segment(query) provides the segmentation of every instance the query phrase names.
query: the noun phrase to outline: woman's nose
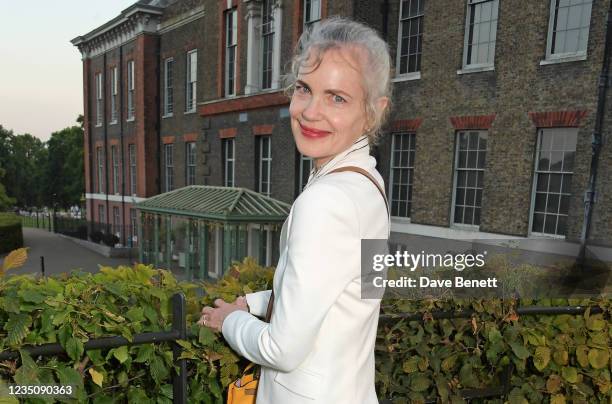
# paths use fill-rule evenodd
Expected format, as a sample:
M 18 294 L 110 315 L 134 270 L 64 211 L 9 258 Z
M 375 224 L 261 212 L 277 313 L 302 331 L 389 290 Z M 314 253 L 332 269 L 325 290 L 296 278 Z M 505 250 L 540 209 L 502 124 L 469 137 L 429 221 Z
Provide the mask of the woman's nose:
M 310 120 L 315 120 L 320 119 L 321 112 L 319 99 L 316 97 L 311 97 L 304 109 L 302 113 L 305 119 Z

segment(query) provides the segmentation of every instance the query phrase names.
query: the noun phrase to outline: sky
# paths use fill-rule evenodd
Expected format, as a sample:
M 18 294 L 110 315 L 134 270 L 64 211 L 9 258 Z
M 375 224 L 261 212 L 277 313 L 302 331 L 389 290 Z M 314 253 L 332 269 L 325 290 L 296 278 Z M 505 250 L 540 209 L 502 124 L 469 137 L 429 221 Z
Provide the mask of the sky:
M 85 34 L 118 15 L 137 0 L 0 0 L 0 125 L 16 134 L 28 133 L 45 141 L 50 137 L 51 133 L 76 124 L 76 118 L 83 113 L 82 64 L 80 51 L 69 42 L 74 38 Z

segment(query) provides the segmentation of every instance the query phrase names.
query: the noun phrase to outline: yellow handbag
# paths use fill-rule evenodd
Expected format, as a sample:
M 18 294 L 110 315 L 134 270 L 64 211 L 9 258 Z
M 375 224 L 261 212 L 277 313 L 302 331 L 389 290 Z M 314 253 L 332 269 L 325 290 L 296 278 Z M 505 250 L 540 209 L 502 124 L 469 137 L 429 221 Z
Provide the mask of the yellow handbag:
M 256 369 L 252 369 L 256 366 L 251 362 L 245 369 L 242 376 L 232 383 L 230 385 L 228 389 L 227 402 L 229 404 L 255 404 L 258 382 L 258 378 L 256 374 Z

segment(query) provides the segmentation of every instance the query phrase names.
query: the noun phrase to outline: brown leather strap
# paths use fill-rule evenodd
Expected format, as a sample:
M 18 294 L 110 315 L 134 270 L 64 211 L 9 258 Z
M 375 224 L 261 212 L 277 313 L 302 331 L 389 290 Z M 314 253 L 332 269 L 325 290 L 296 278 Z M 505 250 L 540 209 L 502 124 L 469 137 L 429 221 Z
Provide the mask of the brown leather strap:
M 389 208 L 387 199 L 384 191 L 379 184 L 373 177 L 371 174 L 364 169 L 354 166 L 344 166 L 346 167 L 341 167 L 331 171 L 329 174 L 337 172 L 351 171 L 359 173 L 365 176 L 376 186 L 384 200 L 386 206 L 387 212 L 389 212 Z
M 265 322 L 267 322 L 269 323 L 271 318 L 274 302 L 274 291 L 272 290 L 269 301 L 267 307 L 265 318 Z
M 359 167 L 353 166 L 345 166 L 331 171 L 329 174 L 337 172 L 351 171 L 359 173 L 365 176 L 376 186 L 384 200 L 388 214 L 389 212 L 389 208 L 387 199 L 384 191 L 370 173 L 363 169 Z M 272 290 L 269 301 L 267 307 L 265 318 L 265 322 L 269 323 L 271 318 L 274 304 L 274 290 Z

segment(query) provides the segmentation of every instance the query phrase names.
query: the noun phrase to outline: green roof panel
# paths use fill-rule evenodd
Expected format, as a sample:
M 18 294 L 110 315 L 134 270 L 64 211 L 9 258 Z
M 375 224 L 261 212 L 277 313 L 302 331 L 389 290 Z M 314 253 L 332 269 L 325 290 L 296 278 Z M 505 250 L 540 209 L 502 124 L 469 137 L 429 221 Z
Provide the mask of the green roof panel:
M 213 186 L 192 185 L 154 196 L 136 204 L 136 208 L 146 212 L 194 217 L 211 220 L 234 222 L 283 222 L 290 212 L 291 205 L 256 192 L 244 188 Z

